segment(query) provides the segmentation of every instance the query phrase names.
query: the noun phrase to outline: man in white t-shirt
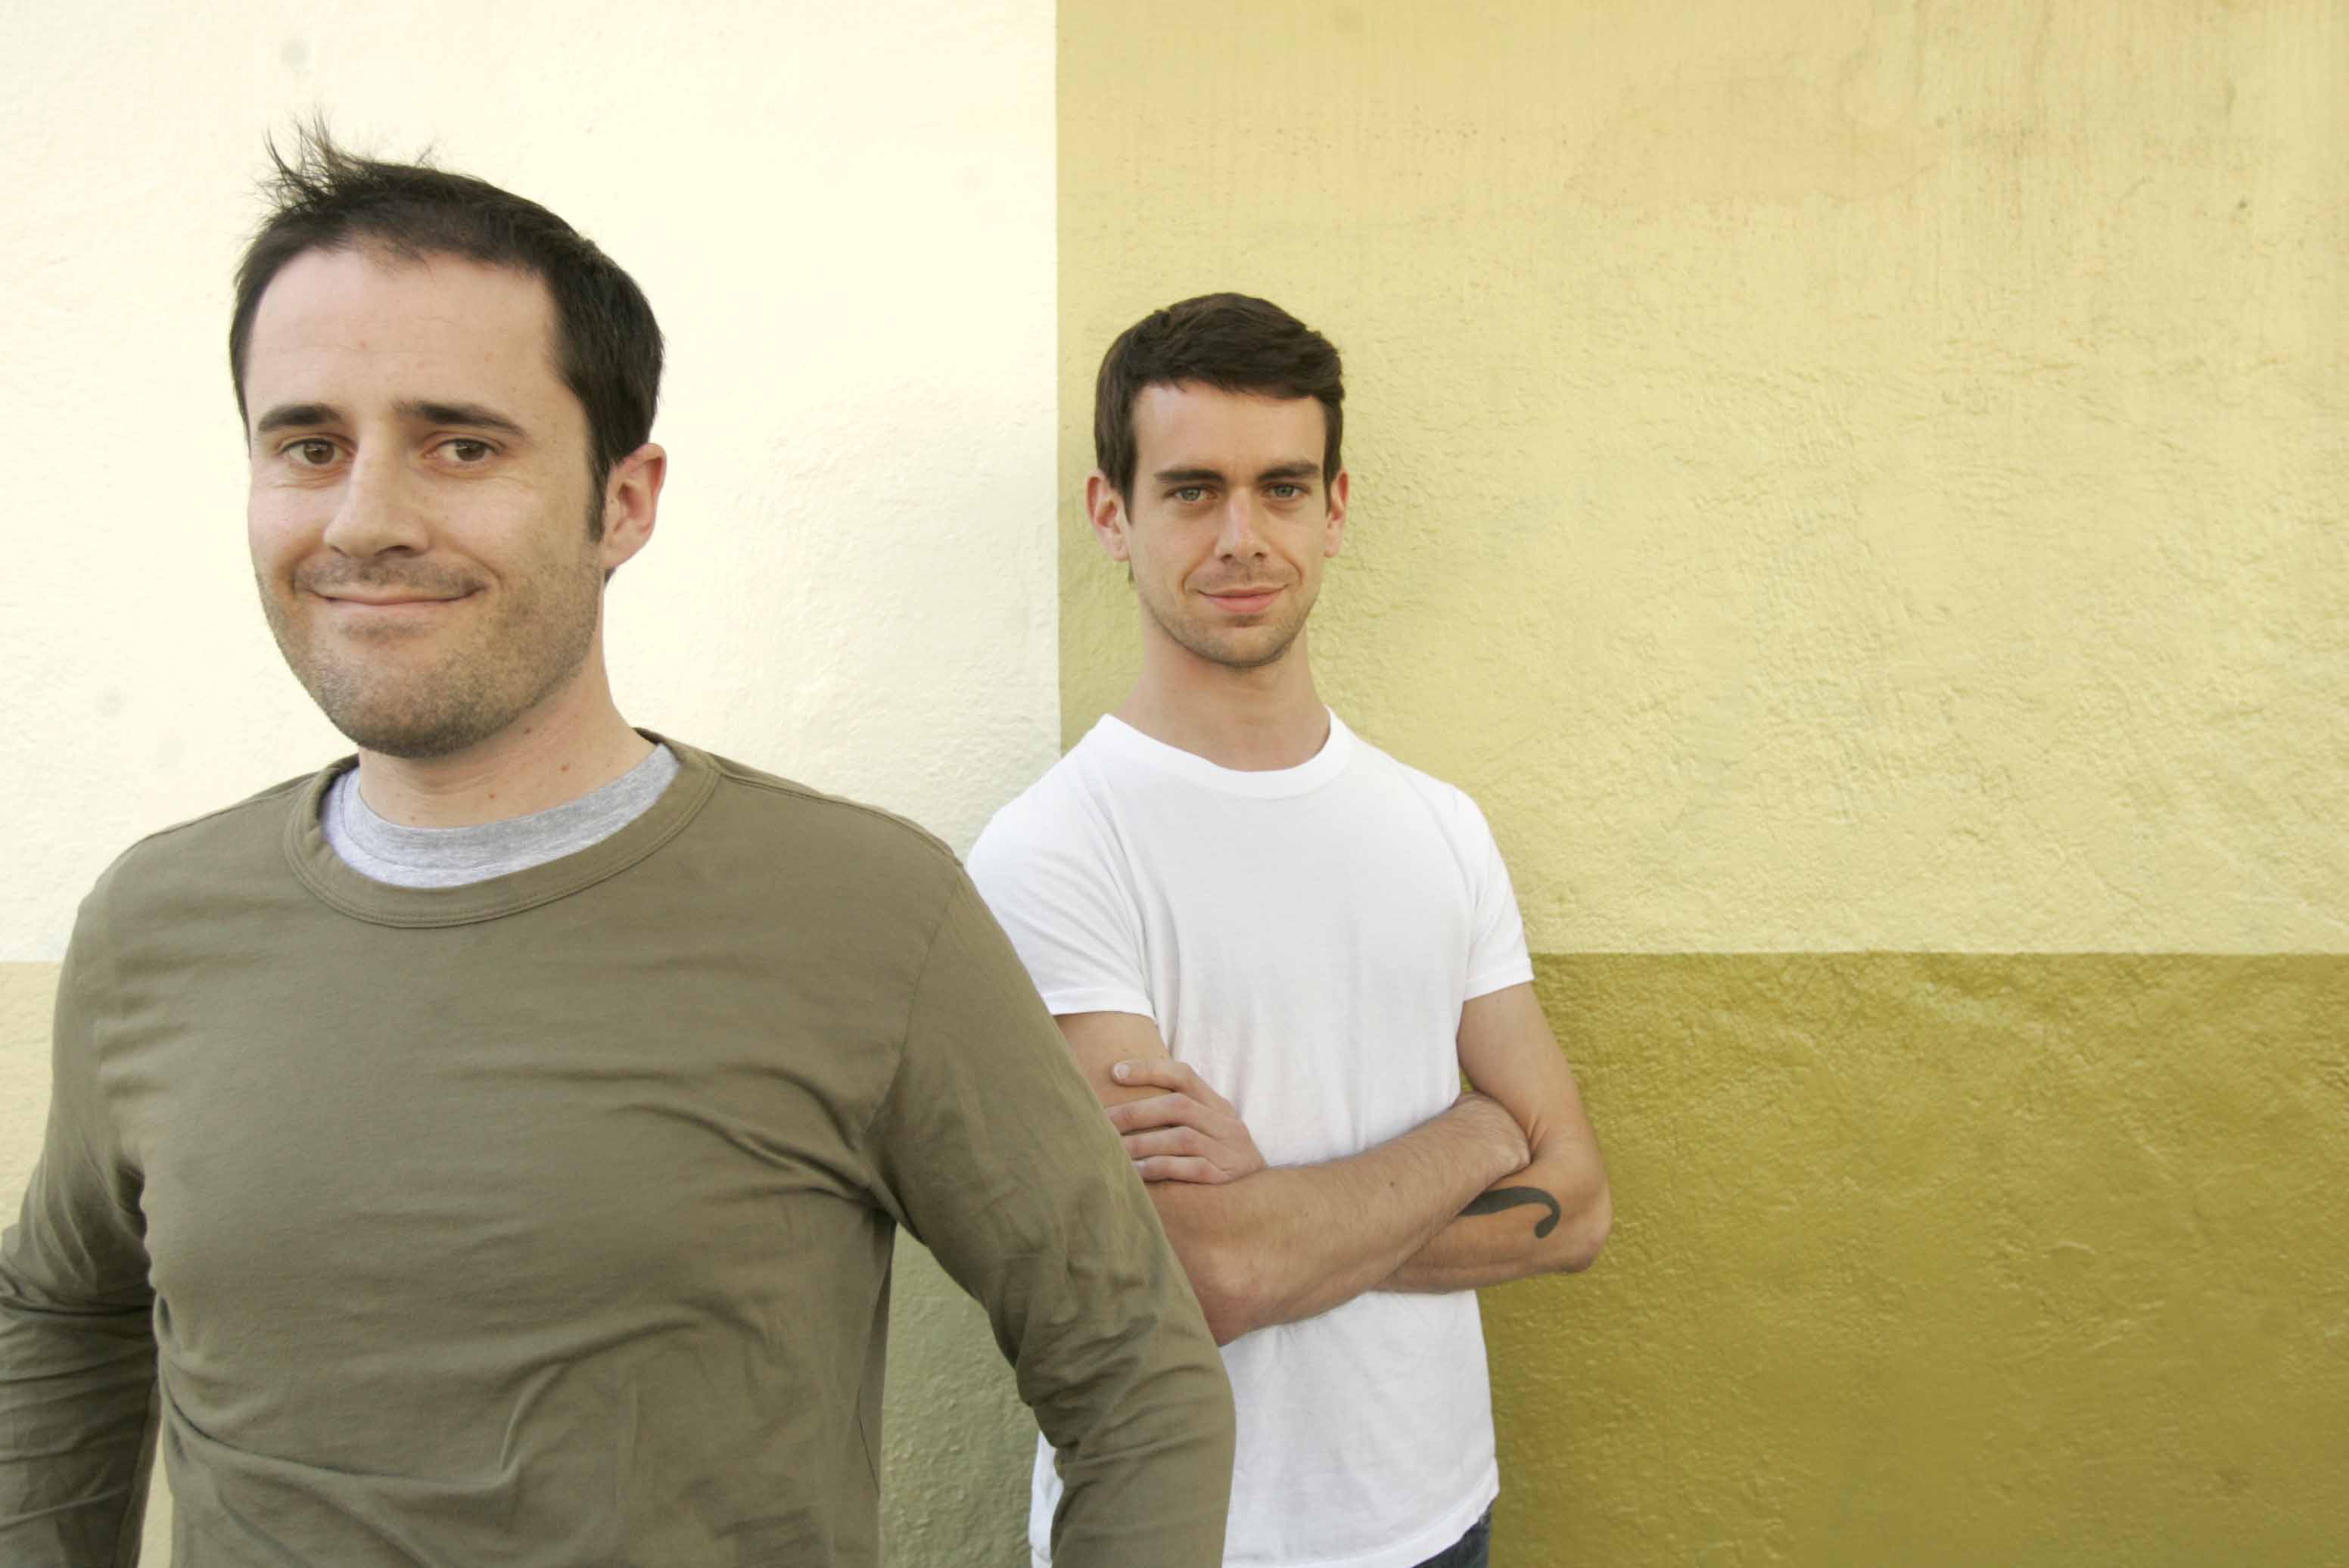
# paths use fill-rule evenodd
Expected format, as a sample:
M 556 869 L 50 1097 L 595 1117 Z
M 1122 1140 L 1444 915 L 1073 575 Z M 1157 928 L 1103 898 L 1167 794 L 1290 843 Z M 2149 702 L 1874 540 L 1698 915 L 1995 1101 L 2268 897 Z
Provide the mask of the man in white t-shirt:
M 1238 1447 L 1225 1562 L 1247 1568 L 1482 1568 L 1498 1481 L 1476 1287 L 1590 1264 L 1610 1224 L 1609 1184 L 1572 1074 L 1534 998 L 1525 935 L 1506 868 L 1475 802 L 1355 737 L 1315 696 L 1305 624 L 1346 524 L 1340 361 L 1327 340 L 1267 301 L 1218 294 L 1156 311 L 1117 338 L 1100 370 L 1088 513 L 1106 553 L 1129 566 L 1141 608 L 1142 674 L 1123 704 L 988 826 L 969 864 L 1143 1174 L 1226 1358 L 1238 1411 Z M 1042 1564 L 1060 1482 L 1048 1447 L 1035 1467 L 1030 1537 Z

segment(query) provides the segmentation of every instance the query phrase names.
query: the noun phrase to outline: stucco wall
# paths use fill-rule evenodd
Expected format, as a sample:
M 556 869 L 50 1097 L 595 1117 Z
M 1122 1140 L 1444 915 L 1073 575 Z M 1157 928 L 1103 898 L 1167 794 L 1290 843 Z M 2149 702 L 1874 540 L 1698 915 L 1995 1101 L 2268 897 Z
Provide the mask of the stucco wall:
M 1472 781 L 1514 857 L 1534 940 L 1544 950 L 2349 950 L 2349 642 L 2338 631 L 2348 572 L 2344 162 L 2349 12 L 2313 5 L 1839 3 L 1264 6 L 1217 0 L 1179 14 L 1129 0 L 1071 0 L 1061 8 L 1065 737 L 1074 738 L 1131 677 L 1130 598 L 1077 532 L 1092 373 L 1110 336 L 1149 307 L 1217 286 L 1267 294 L 1327 330 L 1348 355 L 1355 523 L 1318 637 L 1330 691 L 1392 746 Z
M 2348 423 L 2347 14 L 2332 5 L 1795 3 L 1192 5 L 1064 0 L 1060 14 L 1063 739 L 1116 700 L 1135 665 L 1132 592 L 1081 525 L 1092 373 L 1111 335 L 1150 307 L 1216 287 L 1267 294 L 1330 333 L 1347 354 L 1353 521 L 1314 623 L 1324 692 L 1369 738 L 1479 796 L 1517 876 L 1547 1006 L 1582 1076 L 1616 1181 L 1617 1233 L 1596 1271 L 1486 1295 L 1505 1472 L 1495 1563 L 2337 1562 L 2349 1519 L 2333 1414 L 2349 1402 L 2349 902 Z
M 1504 1470 L 1497 1568 L 1699 1563 L 2069 1564 L 2338 1564 L 2349 1508 L 2338 1440 L 2349 1289 L 2342 1247 L 2349 962 L 2332 954 L 1560 954 L 1537 959 L 1537 987 L 1585 1083 L 1609 1152 L 1619 1217 L 1610 1253 L 1590 1274 L 1505 1286 L 1485 1297 Z
M 0 1201 L 12 1218 L 46 1103 L 47 998 L 77 901 L 101 866 L 138 834 L 234 799 L 347 749 L 312 708 L 268 640 L 243 560 L 243 459 L 223 362 L 230 269 L 256 213 L 263 136 L 316 106 L 353 144 L 396 156 L 435 143 L 444 160 L 541 199 L 595 238 L 644 284 L 669 338 L 670 369 L 657 433 L 672 455 L 657 538 L 612 585 L 610 648 L 622 707 L 635 721 L 911 815 L 960 845 L 1054 754 L 1052 9 L 1047 0 L 915 0 L 878 9 L 822 5 L 338 5 L 236 0 L 219 5 L 29 6 L 11 14 L 17 73 L 0 107 L 10 209 L 0 253 L 11 322 L 0 413 L 21 456 L 0 604 L 0 660 L 13 741 L 0 755 L 7 874 L 1 882 Z M 885 1482 L 898 1562 L 947 1563 L 973 1539 L 1012 1551 L 1024 1509 L 1023 1428 L 977 1315 L 912 1246 L 900 1258 Z M 967 1455 L 1012 1456 L 974 1482 Z
M 632 717 L 918 817 L 960 844 L 1053 753 L 1056 623 L 1061 723 L 1079 733 L 1131 671 L 1131 597 L 1077 529 L 1092 371 L 1107 336 L 1148 306 L 1211 286 L 1264 291 L 1329 329 L 1349 354 L 1357 524 L 1317 625 L 1327 689 L 1367 735 L 1480 796 L 1518 873 L 1548 1004 L 1609 1143 L 1623 1218 L 1599 1271 L 1487 1296 L 1507 1480 L 1498 1561 L 2323 1562 L 2349 1523 L 2326 1419 L 2344 1404 L 2349 980 L 2349 646 L 2337 631 L 2348 572 L 2344 24 L 2325 3 L 1492 5 L 1061 5 L 1056 308 L 1052 9 L 1032 2 L 886 7 L 337 6 L 233 2 L 199 15 L 152 4 L 17 17 L 26 73 L 0 108 L 14 216 L 0 250 L 16 324 L 0 407 L 29 455 L 0 621 L 16 746 L 0 754 L 9 872 L 0 892 L 0 1203 L 10 1209 L 36 1145 L 53 965 L 81 888 L 124 841 L 338 750 L 269 646 L 242 562 L 242 465 L 222 363 L 225 291 L 264 131 L 316 104 L 362 145 L 442 151 L 574 217 L 646 283 L 672 340 L 663 535 L 614 587 L 614 664 Z M 1027 1438 L 975 1316 L 908 1248 L 892 1351 L 888 1511 L 896 1563 L 1018 1563 Z

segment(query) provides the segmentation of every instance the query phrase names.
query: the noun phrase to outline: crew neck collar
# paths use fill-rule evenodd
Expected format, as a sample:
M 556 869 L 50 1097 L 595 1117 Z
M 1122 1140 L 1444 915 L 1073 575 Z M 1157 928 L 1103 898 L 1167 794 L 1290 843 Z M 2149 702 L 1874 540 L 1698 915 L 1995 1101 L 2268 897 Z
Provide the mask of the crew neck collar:
M 1152 738 L 1112 715 L 1103 715 L 1087 737 L 1111 751 L 1223 794 L 1256 799 L 1278 799 L 1305 794 L 1336 779 L 1350 762 L 1356 745 L 1355 737 L 1333 711 L 1324 707 L 1330 721 L 1330 732 L 1319 752 L 1302 763 L 1288 769 L 1253 770 L 1227 769 L 1197 754 Z
M 343 773 L 328 785 L 320 813 L 331 830 L 328 839 L 357 852 L 355 861 L 379 880 L 403 881 L 412 885 L 454 885 L 482 879 L 478 868 L 482 861 L 539 863 L 584 850 L 650 808 L 679 768 L 673 751 L 656 745 L 633 768 L 586 793 L 542 810 L 491 821 L 447 827 L 421 827 L 395 822 L 378 813 L 363 796 L 354 774 Z M 383 877 L 373 866 L 425 873 L 423 877 Z
M 286 825 L 283 845 L 293 872 L 316 896 L 342 913 L 376 924 L 411 927 L 460 925 L 500 918 L 568 896 L 616 874 L 653 853 L 688 824 L 715 791 L 719 775 L 709 755 L 650 731 L 638 731 L 657 747 L 666 746 L 679 764 L 677 775 L 647 810 L 615 833 L 574 853 L 503 875 L 450 888 L 403 887 L 378 882 L 347 865 L 326 839 L 321 809 L 335 780 L 357 766 L 357 757 L 345 757 L 319 772 L 297 793 Z

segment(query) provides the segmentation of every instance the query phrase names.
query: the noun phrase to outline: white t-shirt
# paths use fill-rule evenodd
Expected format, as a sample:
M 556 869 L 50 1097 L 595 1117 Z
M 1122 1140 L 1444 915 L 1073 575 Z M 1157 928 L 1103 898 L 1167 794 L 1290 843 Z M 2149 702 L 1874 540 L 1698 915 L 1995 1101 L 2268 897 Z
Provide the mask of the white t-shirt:
M 1392 1140 L 1446 1109 L 1460 1092 L 1456 1035 L 1465 1000 L 1531 979 L 1531 965 L 1508 877 L 1484 818 L 1469 797 L 1362 742 L 1332 715 L 1327 744 L 1301 767 L 1270 771 L 1230 771 L 1105 717 L 1060 763 L 996 816 L 971 853 L 968 868 L 1054 1013 L 1126 1011 L 1154 1019 L 1170 1050 L 1234 1103 L 1268 1163 L 1328 1161 Z M 1316 1317 L 1246 1335 L 1224 1349 L 1238 1411 L 1238 1446 L 1225 1561 L 1235 1568 L 1408 1568 L 1455 1542 L 1498 1493 L 1486 1364 L 1475 1295 L 1370 1292 Z M 1061 1490 L 1050 1448 L 1040 1443 L 1031 1498 L 1030 1542 L 1042 1563 Z

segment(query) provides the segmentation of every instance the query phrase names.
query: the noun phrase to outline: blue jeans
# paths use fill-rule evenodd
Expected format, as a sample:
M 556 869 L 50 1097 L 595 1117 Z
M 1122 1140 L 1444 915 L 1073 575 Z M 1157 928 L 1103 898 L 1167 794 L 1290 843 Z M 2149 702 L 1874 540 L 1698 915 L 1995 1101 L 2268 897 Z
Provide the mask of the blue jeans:
M 1489 1568 L 1489 1550 L 1492 1512 L 1489 1507 L 1485 1513 L 1454 1544 L 1423 1562 L 1418 1568 Z

